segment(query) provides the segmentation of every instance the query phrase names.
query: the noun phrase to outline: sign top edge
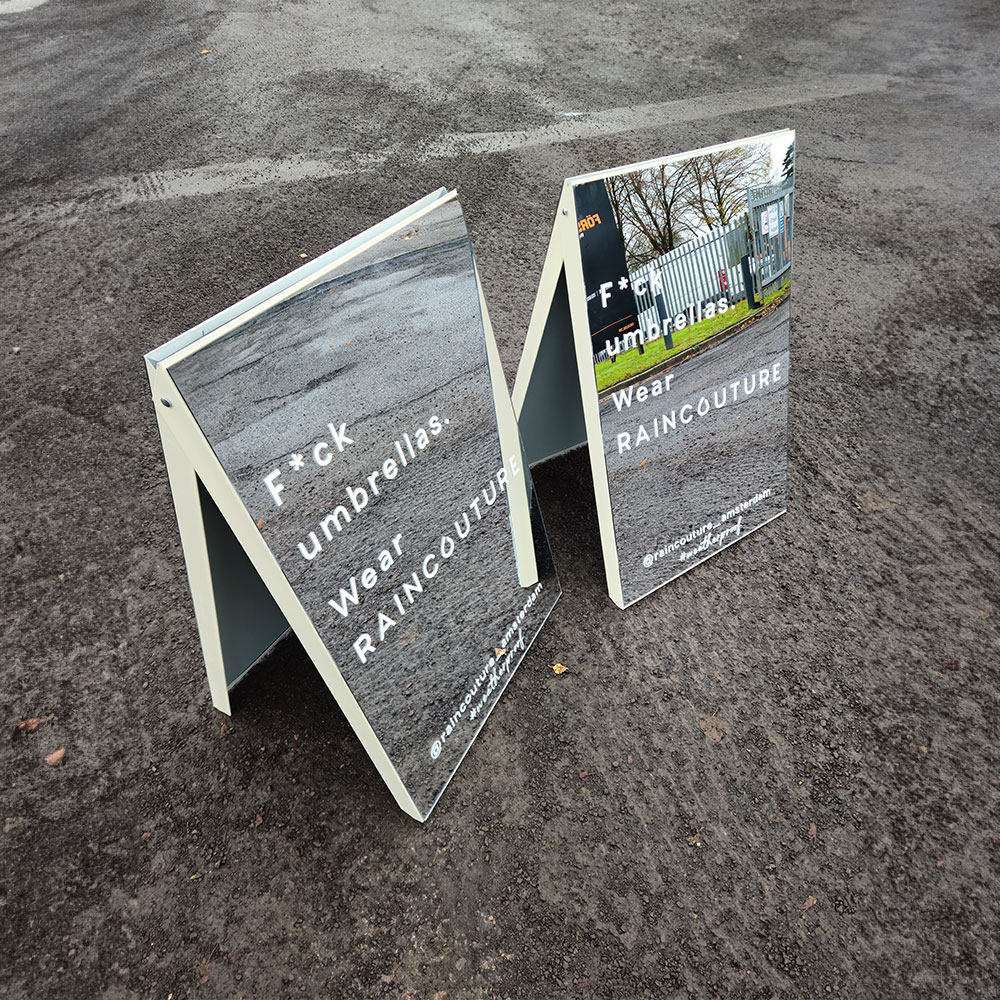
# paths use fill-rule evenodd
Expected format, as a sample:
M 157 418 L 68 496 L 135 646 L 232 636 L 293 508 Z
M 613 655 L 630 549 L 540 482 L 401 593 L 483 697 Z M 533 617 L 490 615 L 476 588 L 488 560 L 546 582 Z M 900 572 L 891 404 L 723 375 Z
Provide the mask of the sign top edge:
M 567 177 L 563 183 L 572 187 L 625 173 L 633 172 L 688 159 L 694 156 L 715 153 L 750 143 L 771 140 L 780 135 L 789 135 L 794 139 L 795 129 L 784 128 L 773 130 L 769 132 L 668 155 L 624 165 Z

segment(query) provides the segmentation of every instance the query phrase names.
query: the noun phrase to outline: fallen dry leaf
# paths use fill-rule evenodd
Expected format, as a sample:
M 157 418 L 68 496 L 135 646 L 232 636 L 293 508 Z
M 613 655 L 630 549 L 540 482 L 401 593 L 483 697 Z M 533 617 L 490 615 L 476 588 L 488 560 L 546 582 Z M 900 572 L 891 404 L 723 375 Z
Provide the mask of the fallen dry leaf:
M 213 50 L 206 49 L 202 49 L 200 54 L 211 54 Z
M 567 671 L 567 667 L 561 663 L 557 663 L 552 666 L 553 671 L 556 675 L 560 675 Z
M 45 757 L 45 762 L 51 766 L 57 766 L 62 764 L 66 753 L 65 748 L 59 748 L 59 749 L 50 754 Z
M 808 834 L 811 840 L 815 843 L 817 842 L 818 830 L 816 823 L 811 823 L 808 830 Z
M 507 651 L 506 649 L 494 648 L 495 657 L 499 657 L 505 655 Z
M 51 714 L 44 717 L 34 717 L 23 721 L 18 724 L 17 729 L 29 733 L 34 732 L 42 723 L 50 721 L 55 717 Z
M 640 468 L 644 466 L 648 461 L 648 456 L 641 461 L 643 462 L 640 462 L 638 467 Z
M 877 513 L 893 513 L 897 509 L 897 505 L 893 501 L 876 496 L 869 491 L 865 493 L 862 504 L 856 504 L 859 509 Z
M 259 518 L 261 519 L 258 519 L 257 526 L 258 530 L 262 529 L 263 523 L 263 518 Z
M 728 732 L 728 728 L 722 720 L 721 721 L 714 712 L 712 716 L 701 716 L 697 721 L 698 726 L 709 740 L 714 743 L 719 743 L 724 739 Z
M 817 904 L 818 901 L 815 896 L 809 895 L 800 907 L 800 913 L 803 917 L 807 911 Z
M 300 259 L 305 259 L 308 255 L 305 253 L 301 253 L 298 255 Z
M 258 813 L 255 818 L 254 825 L 253 823 L 254 828 L 258 828 L 263 822 L 263 818 L 262 814 Z

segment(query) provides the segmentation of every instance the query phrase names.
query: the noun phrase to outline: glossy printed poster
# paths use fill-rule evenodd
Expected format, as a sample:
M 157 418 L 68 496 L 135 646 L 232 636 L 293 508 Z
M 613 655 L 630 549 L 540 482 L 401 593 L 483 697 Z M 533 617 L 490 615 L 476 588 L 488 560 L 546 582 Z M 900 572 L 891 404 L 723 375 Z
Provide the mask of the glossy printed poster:
M 495 395 L 478 282 L 460 205 L 453 197 L 354 257 L 333 275 L 247 320 L 234 330 L 174 363 L 169 373 L 208 443 L 415 804 L 419 819 L 427 816 L 512 676 L 560 593 L 505 386 Z M 528 524 L 531 550 L 515 552 L 514 536 Z M 503 442 L 497 428 L 504 406 L 514 434 Z
M 624 604 L 631 603 L 767 523 L 786 509 L 788 353 L 794 174 L 794 133 L 785 131 L 573 182 L 580 252 L 614 536 Z

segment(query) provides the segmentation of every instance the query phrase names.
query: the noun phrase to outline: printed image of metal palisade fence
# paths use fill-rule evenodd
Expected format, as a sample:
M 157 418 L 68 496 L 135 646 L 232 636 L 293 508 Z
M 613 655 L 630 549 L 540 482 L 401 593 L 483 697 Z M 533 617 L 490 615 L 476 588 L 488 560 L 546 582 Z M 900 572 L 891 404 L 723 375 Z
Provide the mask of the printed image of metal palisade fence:
M 693 304 L 706 303 L 725 295 L 730 305 L 747 298 L 747 275 L 752 281 L 750 306 L 756 306 L 791 266 L 793 202 L 792 184 L 788 183 L 747 189 L 748 211 L 713 231 L 637 268 L 629 276 L 643 333 L 646 339 L 654 339 L 669 327 L 668 320 Z M 595 361 L 607 360 L 607 351 L 595 355 Z

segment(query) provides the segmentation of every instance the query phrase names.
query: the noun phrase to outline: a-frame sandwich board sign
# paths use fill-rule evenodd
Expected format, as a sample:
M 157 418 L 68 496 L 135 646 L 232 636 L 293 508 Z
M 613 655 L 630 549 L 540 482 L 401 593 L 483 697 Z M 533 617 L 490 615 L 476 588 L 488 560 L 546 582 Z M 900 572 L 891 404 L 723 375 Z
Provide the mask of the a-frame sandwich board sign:
M 560 594 L 463 218 L 455 193 L 443 188 L 145 356 L 214 705 L 228 714 L 230 690 L 290 628 L 297 635 L 401 808 L 418 820 L 426 820 Z
M 794 133 L 788 130 L 569 178 L 564 181 L 512 396 L 531 465 L 586 443 L 589 449 L 609 596 L 622 609 L 785 512 L 787 490 L 787 398 Z

